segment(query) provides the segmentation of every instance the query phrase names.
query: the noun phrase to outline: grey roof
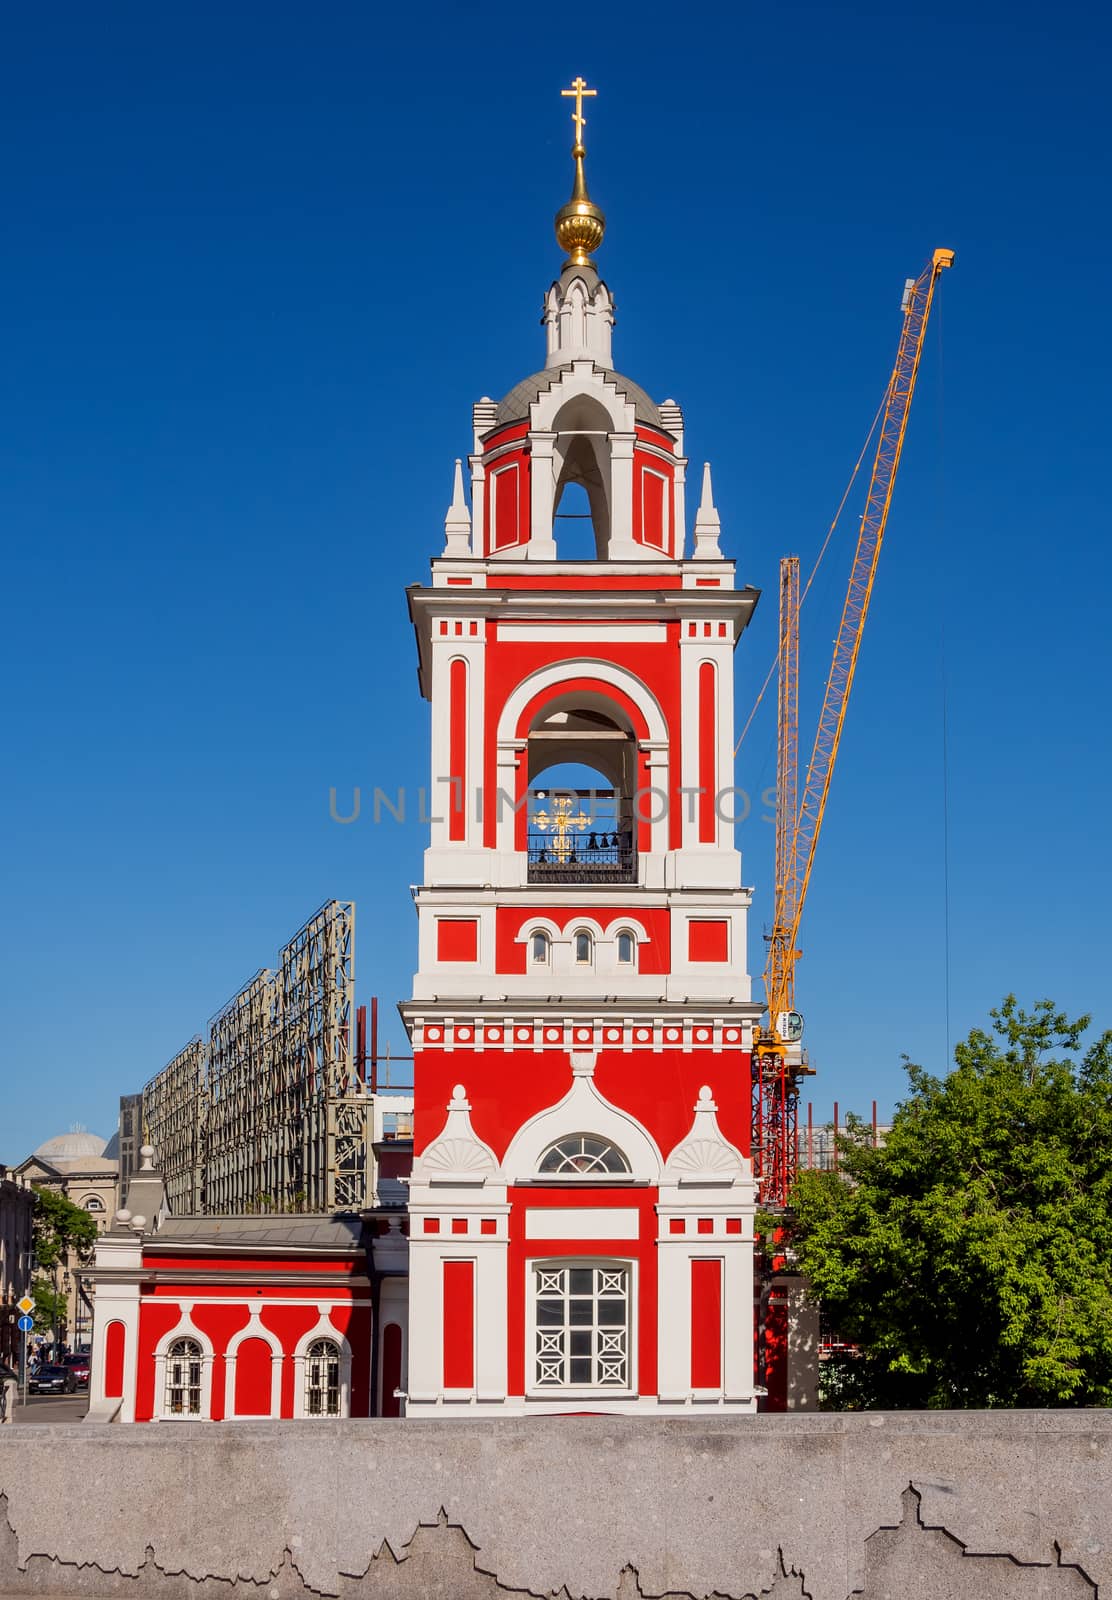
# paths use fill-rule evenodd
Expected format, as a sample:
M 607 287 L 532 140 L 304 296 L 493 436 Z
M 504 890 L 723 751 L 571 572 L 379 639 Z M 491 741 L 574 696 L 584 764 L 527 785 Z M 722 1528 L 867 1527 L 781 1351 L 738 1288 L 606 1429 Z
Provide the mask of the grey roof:
M 362 1247 L 363 1219 L 350 1213 L 333 1216 L 313 1215 L 189 1216 L 167 1217 L 150 1243 L 155 1248 L 164 1244 L 185 1245 L 190 1244 L 267 1250 L 286 1249 L 290 1250 L 351 1252 Z
M 571 370 L 571 363 L 532 374 L 514 386 L 497 406 L 495 426 L 502 426 L 509 422 L 527 418 L 531 404 L 559 378 Z M 663 428 L 660 412 L 657 406 L 640 386 L 612 369 L 605 369 L 596 366 L 596 370 L 606 380 L 614 383 L 618 390 L 634 403 L 636 419 Z

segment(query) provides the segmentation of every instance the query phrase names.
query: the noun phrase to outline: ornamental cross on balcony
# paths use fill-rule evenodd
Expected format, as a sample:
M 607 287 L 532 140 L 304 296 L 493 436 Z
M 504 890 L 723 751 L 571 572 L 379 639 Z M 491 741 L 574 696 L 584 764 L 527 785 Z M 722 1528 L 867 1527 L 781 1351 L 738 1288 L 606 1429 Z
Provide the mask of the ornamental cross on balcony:
M 565 865 L 574 853 L 570 835 L 573 829 L 583 832 L 588 826 L 590 819 L 580 811 L 572 816 L 573 799 L 569 797 L 553 797 L 551 813 L 542 811 L 536 813 L 533 820 L 536 827 L 543 832 L 553 831 L 555 835 L 552 845 L 552 857 L 557 864 Z

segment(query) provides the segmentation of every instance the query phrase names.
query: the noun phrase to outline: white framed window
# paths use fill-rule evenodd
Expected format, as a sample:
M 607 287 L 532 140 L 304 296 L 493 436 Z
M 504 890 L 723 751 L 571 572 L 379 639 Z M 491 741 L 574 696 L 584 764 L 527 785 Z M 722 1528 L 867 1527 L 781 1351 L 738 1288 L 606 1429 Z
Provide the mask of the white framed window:
M 530 960 L 535 965 L 546 965 L 550 963 L 551 943 L 548 935 L 544 931 L 538 930 L 532 933 L 530 940 Z
M 312 1343 L 306 1353 L 304 1365 L 304 1416 L 340 1416 L 340 1390 L 341 1354 L 338 1344 L 330 1339 L 318 1339 Z
M 618 932 L 616 943 L 616 949 L 617 961 L 619 965 L 634 965 L 636 958 L 636 942 L 634 934 L 629 929 L 624 929 Z
M 296 1418 L 323 1417 L 349 1418 L 351 1411 L 352 1350 L 346 1336 L 332 1324 L 330 1308 L 321 1305 L 318 1323 L 301 1337 L 293 1353 L 294 1377 L 293 1414 Z
M 608 1141 L 589 1134 L 575 1134 L 562 1138 L 549 1146 L 540 1159 L 538 1170 L 540 1174 L 572 1177 L 621 1174 L 629 1174 L 631 1169 L 628 1159 L 618 1147 Z
M 91 1213 L 104 1213 L 105 1209 L 104 1203 L 99 1197 L 94 1195 L 86 1198 L 82 1203 L 85 1210 Z
M 593 958 L 593 941 L 590 932 L 582 930 L 574 935 L 574 952 L 576 965 L 591 965 Z
M 165 1363 L 164 1414 L 168 1417 L 202 1416 L 202 1389 L 203 1353 L 199 1342 L 188 1337 L 172 1341 L 166 1353 Z
M 609 1261 L 588 1264 L 552 1262 L 534 1264 L 532 1284 L 533 1318 L 532 1385 L 537 1392 L 561 1389 L 609 1389 L 627 1391 L 631 1388 L 631 1270 L 629 1264 Z

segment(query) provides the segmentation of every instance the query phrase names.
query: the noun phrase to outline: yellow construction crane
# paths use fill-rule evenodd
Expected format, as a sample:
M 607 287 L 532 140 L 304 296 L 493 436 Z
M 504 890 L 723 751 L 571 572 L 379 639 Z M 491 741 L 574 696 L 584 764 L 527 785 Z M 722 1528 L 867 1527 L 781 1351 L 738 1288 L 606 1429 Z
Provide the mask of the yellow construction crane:
M 797 1165 L 798 1078 L 808 1071 L 801 1053 L 802 1020 L 795 1008 L 794 978 L 800 925 L 847 710 L 917 378 L 934 292 L 941 272 L 953 263 L 954 251 L 939 248 L 918 278 L 906 280 L 902 303 L 903 323 L 897 355 L 883 406 L 883 417 L 853 564 L 802 795 L 797 807 L 798 741 L 799 557 L 787 557 L 781 562 L 780 601 L 776 842 L 774 908 L 765 972 L 767 1022 L 754 1037 L 752 1148 L 755 1172 L 762 1181 L 762 1204 L 768 1208 L 785 1205 Z

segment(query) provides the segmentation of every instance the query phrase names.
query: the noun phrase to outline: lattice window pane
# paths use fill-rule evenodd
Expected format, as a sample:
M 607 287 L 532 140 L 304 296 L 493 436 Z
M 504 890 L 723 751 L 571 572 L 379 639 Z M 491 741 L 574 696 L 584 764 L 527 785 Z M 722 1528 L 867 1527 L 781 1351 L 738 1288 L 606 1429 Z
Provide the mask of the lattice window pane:
M 534 1382 L 537 1386 L 572 1388 L 608 1387 L 629 1388 L 630 1378 L 629 1355 L 629 1268 L 576 1266 L 558 1269 L 539 1267 L 534 1272 L 537 1291 Z
M 307 1352 L 305 1362 L 305 1415 L 310 1416 L 338 1416 L 340 1409 L 340 1354 L 338 1345 L 330 1339 L 314 1341 Z
M 574 1176 L 597 1174 L 628 1174 L 631 1170 L 628 1160 L 618 1148 L 607 1141 L 589 1134 L 575 1134 L 556 1142 L 542 1155 L 538 1171 L 545 1175 Z
M 165 1411 L 168 1416 L 201 1416 L 202 1351 L 198 1343 L 190 1338 L 173 1341 L 167 1353 L 166 1366 Z

